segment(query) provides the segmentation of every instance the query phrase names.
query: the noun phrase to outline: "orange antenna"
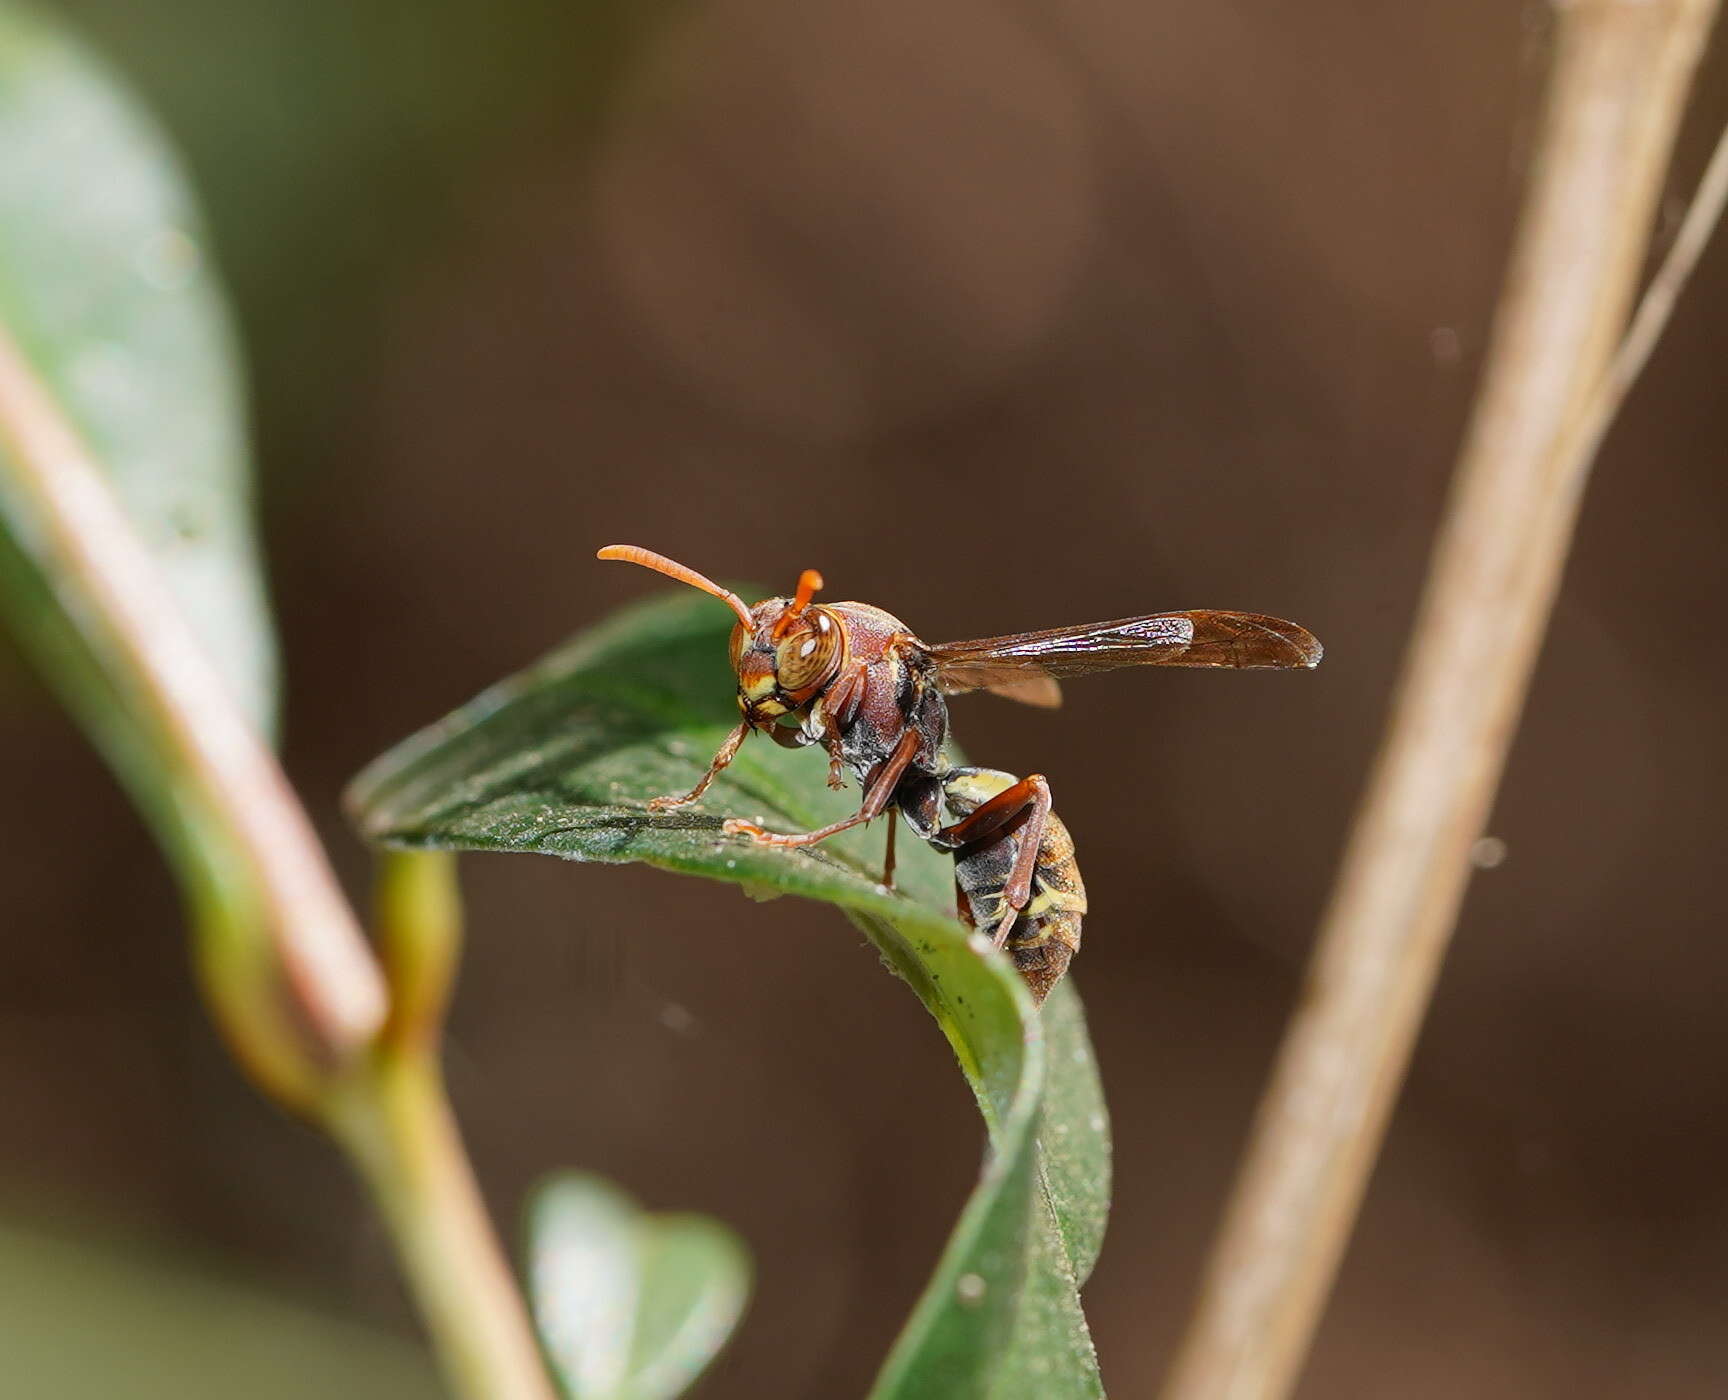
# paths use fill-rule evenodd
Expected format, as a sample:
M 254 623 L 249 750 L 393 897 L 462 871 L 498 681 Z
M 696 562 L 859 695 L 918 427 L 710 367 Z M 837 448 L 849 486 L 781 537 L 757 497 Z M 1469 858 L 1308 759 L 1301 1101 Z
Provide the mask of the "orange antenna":
M 755 626 L 750 610 L 739 596 L 721 587 L 701 574 L 658 553 L 634 545 L 611 545 L 598 550 L 596 557 L 601 560 L 617 560 L 637 564 L 698 589 L 727 603 L 745 628 L 751 629 Z M 820 587 L 819 578 L 815 586 Z
M 776 637 L 783 636 L 793 623 L 809 605 L 815 593 L 825 585 L 819 571 L 807 568 L 800 576 L 792 603 L 776 622 L 774 630 Z

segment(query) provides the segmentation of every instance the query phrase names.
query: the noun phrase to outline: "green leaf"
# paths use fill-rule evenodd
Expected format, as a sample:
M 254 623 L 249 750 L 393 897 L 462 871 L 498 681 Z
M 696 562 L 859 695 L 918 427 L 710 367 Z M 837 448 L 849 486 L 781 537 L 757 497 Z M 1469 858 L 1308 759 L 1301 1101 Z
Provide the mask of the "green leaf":
M 185 612 L 249 715 L 267 733 L 273 722 L 276 666 L 253 535 L 237 359 L 196 213 L 166 142 L 105 69 L 48 20 L 0 0 L 0 317 L 58 407 L 84 437 Z M 172 828 L 184 818 L 150 732 L 93 637 L 81 628 L 76 593 L 44 568 L 39 527 L 24 502 L 8 492 L 0 448 L 0 598 L 21 637 L 147 809 Z
M 720 1223 L 697 1215 L 644 1214 L 622 1193 L 598 1177 L 570 1174 L 545 1185 L 531 1204 L 529 1274 L 534 1311 L 545 1348 L 569 1400 L 669 1400 L 683 1393 L 717 1353 L 736 1325 L 749 1290 L 749 1261 L 741 1241 Z
M 865 931 L 890 967 L 913 987 L 946 1035 L 977 1098 L 992 1140 L 984 1169 L 928 1285 L 878 1379 L 873 1400 L 1035 1396 L 1059 1400 L 1103 1394 L 1077 1296 L 1100 1247 L 1109 1185 L 1108 1138 L 1096 1072 L 1073 985 L 1059 985 L 1039 1014 L 1007 960 L 973 937 L 952 916 L 952 864 L 917 841 L 902 840 L 895 892 L 879 884 L 882 835 L 858 829 L 814 848 L 768 849 L 722 834 L 722 817 L 737 814 L 786 831 L 819 825 L 855 810 L 856 794 L 827 791 L 825 762 L 754 738 L 696 808 L 655 816 L 644 808 L 645 797 L 688 788 L 737 717 L 725 645 L 731 617 L 713 601 L 690 593 L 626 610 L 392 751 L 359 776 L 349 797 L 356 819 L 370 839 L 400 846 L 546 853 L 594 863 L 640 862 L 737 884 L 749 891 L 793 894 L 836 904 Z

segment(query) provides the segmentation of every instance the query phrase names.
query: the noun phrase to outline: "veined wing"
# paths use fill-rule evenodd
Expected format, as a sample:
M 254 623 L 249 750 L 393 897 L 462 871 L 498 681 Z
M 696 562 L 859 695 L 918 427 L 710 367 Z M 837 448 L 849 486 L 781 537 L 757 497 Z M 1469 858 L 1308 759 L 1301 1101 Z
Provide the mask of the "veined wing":
M 1259 614 L 1206 610 L 1160 614 L 931 646 L 927 649 L 936 666 L 942 690 L 947 694 L 1001 687 L 1028 676 L 1071 677 L 1136 665 L 1230 668 L 1311 668 L 1319 662 L 1323 648 L 1308 630 L 1285 620 Z

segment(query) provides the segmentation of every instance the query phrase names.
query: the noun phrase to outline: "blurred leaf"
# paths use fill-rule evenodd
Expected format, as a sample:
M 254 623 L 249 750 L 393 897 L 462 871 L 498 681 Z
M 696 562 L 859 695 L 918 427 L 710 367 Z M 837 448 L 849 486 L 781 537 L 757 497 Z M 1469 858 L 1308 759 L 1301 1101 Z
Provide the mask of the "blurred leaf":
M 718 1221 L 698 1215 L 661 1215 L 651 1220 L 642 1263 L 643 1283 L 631 1360 L 634 1400 L 660 1400 L 682 1394 L 729 1338 L 741 1314 L 751 1281 L 749 1255 L 735 1233 Z
M 442 1392 L 430 1359 L 421 1349 L 393 1336 L 344 1322 L 254 1287 L 189 1258 L 154 1249 L 62 1235 L 0 1222 L 0 1350 L 6 1378 L 0 1392 L 36 1400 L 272 1400 L 326 1400 L 331 1396 L 373 1400 L 429 1400 Z
M 397 748 L 360 775 L 349 798 L 367 836 L 395 845 L 545 853 L 594 863 L 632 861 L 836 904 L 863 928 L 893 970 L 911 984 L 944 1031 L 980 1103 L 994 1148 L 936 1270 L 872 1392 L 876 1400 L 1034 1395 L 1054 1400 L 1103 1394 L 1076 1293 L 1097 1255 L 1110 1181 L 1104 1109 L 1077 998 L 1070 983 L 1059 986 L 1039 1016 L 1008 961 L 974 940 L 952 916 L 952 863 L 916 841 L 901 841 L 896 892 L 879 885 L 882 834 L 857 830 L 813 848 L 768 849 L 722 835 L 722 816 L 736 813 L 786 830 L 816 826 L 855 809 L 855 794 L 829 792 L 822 761 L 754 738 L 697 808 L 651 816 L 643 798 L 689 787 L 736 718 L 725 644 L 732 619 L 713 601 L 690 593 L 630 608 Z
M 7 0 L 0 0 L 0 318 L 57 414 L 83 438 L 153 564 L 240 707 L 266 736 L 273 729 L 275 662 L 252 528 L 237 360 L 192 205 L 165 141 L 104 69 L 56 26 Z M 17 467 L 0 449 L 0 601 L 24 645 L 132 793 L 174 861 L 196 918 L 195 956 L 213 1011 L 234 1051 L 259 1081 L 283 1099 L 303 1099 L 314 1075 L 276 979 L 274 951 L 260 917 L 259 893 L 231 836 L 160 725 L 87 582 L 56 559 L 35 497 L 19 489 Z
M 250 518 L 248 466 L 235 352 L 195 211 L 170 151 L 155 128 L 104 69 L 55 26 L 6 0 L 0 0 L 0 316 L 61 410 L 84 437 L 190 620 L 248 714 L 267 733 L 273 726 L 275 680 L 273 649 Z M 9 495 L 0 472 L 0 598 L 30 650 L 148 810 L 171 823 L 182 818 L 139 715 L 93 639 L 81 629 L 76 599 L 42 567 L 37 524 L 25 504 Z
M 534 1309 L 545 1348 L 570 1400 L 669 1400 L 683 1393 L 724 1344 L 741 1314 L 749 1287 L 749 1261 L 741 1241 L 722 1224 L 696 1215 L 645 1214 L 611 1184 L 592 1176 L 568 1175 L 541 1189 L 531 1207 L 529 1276 Z

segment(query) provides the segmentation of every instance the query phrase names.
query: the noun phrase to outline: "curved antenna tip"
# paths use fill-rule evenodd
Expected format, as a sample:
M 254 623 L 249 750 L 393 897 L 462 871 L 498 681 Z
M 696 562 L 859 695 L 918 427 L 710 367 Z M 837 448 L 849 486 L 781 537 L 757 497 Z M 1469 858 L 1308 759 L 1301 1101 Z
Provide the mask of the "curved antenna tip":
M 738 596 L 692 569 L 656 552 L 635 545 L 607 545 L 596 552 L 596 559 L 634 563 L 696 588 L 726 603 L 746 629 L 754 626 L 750 609 Z

